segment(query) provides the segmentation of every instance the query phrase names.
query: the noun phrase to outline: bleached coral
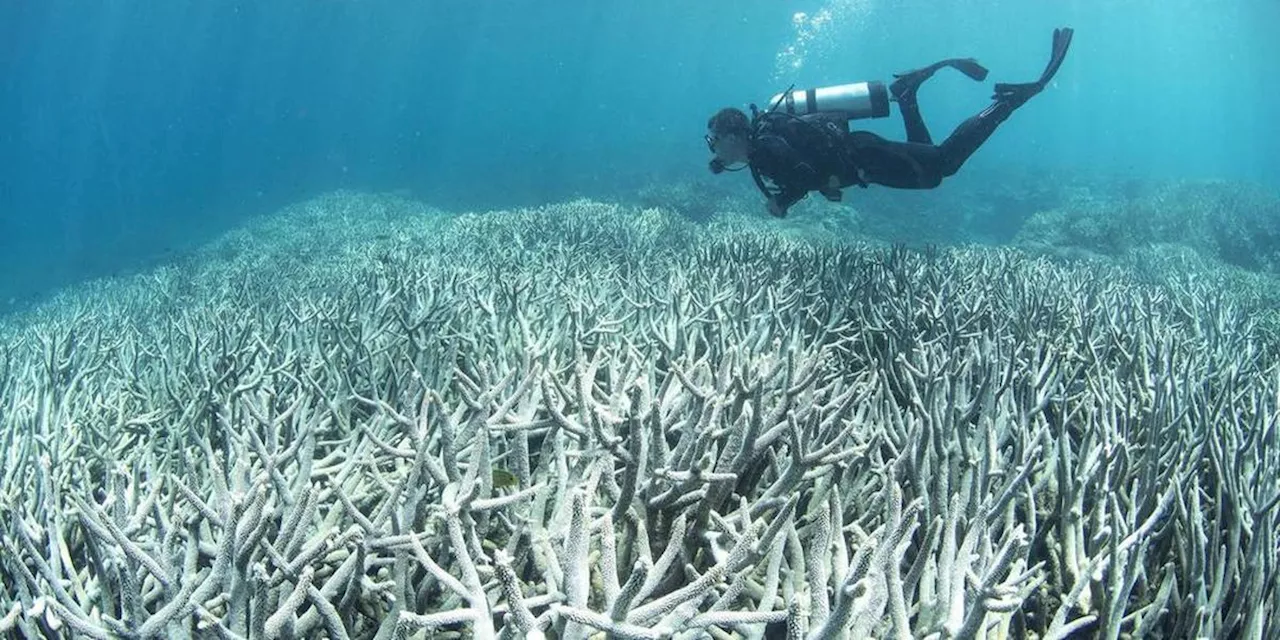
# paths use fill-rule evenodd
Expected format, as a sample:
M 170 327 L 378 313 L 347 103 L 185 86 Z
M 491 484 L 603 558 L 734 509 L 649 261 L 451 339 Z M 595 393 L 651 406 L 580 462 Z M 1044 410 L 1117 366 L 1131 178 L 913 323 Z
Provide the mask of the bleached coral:
M 918 253 L 782 241 L 761 232 L 702 231 L 665 213 L 582 202 L 457 219 L 408 216 L 401 224 L 421 242 L 387 247 L 354 237 L 340 254 L 293 266 L 287 295 L 264 299 L 262 290 L 208 286 L 198 298 L 146 315 L 146 300 L 164 289 L 145 279 L 110 297 L 37 316 L 11 336 L 0 361 L 3 534 L 0 630 L 22 637 L 391 638 L 458 632 L 471 637 L 764 637 L 1062 637 L 1075 633 L 1158 637 L 1272 636 L 1277 602 L 1276 483 L 1277 348 L 1219 291 L 1138 282 L 1120 269 L 1072 269 L 1001 250 Z

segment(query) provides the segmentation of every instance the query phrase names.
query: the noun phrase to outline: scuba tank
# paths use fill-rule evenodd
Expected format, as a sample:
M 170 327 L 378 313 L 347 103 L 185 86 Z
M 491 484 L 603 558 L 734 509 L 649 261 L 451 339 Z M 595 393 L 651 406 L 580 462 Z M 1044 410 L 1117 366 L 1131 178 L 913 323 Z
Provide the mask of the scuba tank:
M 771 110 L 799 116 L 822 113 L 840 115 L 848 119 L 878 118 L 888 116 L 890 111 L 888 91 L 884 84 L 878 81 L 869 81 L 824 87 L 799 90 L 789 89 L 785 92 L 774 95 L 770 100 Z

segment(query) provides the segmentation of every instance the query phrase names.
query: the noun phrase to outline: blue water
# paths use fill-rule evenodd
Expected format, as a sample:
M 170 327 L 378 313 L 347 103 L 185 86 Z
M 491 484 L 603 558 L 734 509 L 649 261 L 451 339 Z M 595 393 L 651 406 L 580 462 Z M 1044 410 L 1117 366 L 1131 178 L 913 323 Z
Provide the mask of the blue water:
M 1047 167 L 1146 177 L 1224 178 L 1280 185 L 1280 93 L 1273 88 L 1280 4 L 1272 0 L 1211 3 L 1174 0 L 1043 2 L 902 0 L 638 2 L 290 0 L 231 1 L 7 0 L 0 4 L 0 297 L 16 299 L 183 250 L 244 219 L 335 188 L 403 190 L 440 207 L 470 209 L 535 204 L 577 195 L 604 197 L 651 182 L 705 175 L 704 123 L 716 107 L 759 102 L 793 82 L 802 86 L 877 79 L 945 56 L 977 56 L 993 73 L 980 87 L 957 75 L 940 75 L 920 93 L 924 113 L 937 138 L 987 102 L 991 81 L 1031 81 L 1044 65 L 1053 26 L 1075 26 L 1076 43 L 1054 87 L 1017 113 L 965 168 L 966 179 L 1001 180 L 1008 167 Z M 865 125 L 887 136 L 902 137 L 896 116 Z

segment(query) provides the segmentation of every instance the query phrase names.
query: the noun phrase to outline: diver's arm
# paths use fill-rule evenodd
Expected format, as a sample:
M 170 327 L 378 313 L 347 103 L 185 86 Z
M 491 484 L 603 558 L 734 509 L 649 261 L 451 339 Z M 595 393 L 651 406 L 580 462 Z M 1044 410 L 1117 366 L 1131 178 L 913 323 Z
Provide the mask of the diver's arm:
M 770 213 L 778 217 L 785 217 L 788 208 L 807 195 L 809 188 L 800 185 L 814 184 L 818 178 L 815 170 L 786 140 L 779 136 L 770 135 L 760 137 L 757 141 L 757 155 L 752 160 L 753 165 L 779 188 L 780 192 L 770 197 Z
M 804 189 L 784 188 L 782 192 L 770 199 L 770 213 L 777 217 L 785 217 L 789 208 L 808 194 Z

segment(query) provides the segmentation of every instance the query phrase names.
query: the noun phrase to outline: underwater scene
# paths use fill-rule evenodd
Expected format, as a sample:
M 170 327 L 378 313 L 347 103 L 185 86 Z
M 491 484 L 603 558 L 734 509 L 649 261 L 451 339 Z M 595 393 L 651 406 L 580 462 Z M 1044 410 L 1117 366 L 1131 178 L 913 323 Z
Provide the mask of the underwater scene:
M 1280 7 L 1274 0 L 1027 3 L 1019 0 L 403 1 L 381 0 L 10 0 L 0 6 L 0 637 L 19 639 L 729 639 L 1280 638 L 1280 94 L 1272 90 Z

